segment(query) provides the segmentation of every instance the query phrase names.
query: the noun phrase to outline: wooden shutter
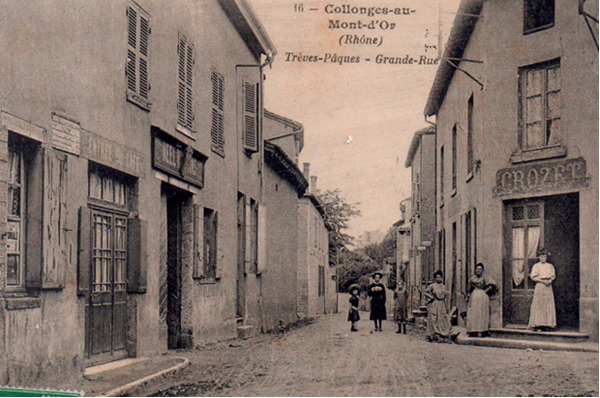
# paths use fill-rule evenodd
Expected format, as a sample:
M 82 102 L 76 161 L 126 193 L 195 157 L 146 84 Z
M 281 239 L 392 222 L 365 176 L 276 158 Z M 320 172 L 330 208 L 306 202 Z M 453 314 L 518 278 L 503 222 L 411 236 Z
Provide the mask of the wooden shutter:
M 259 274 L 266 270 L 266 232 L 267 210 L 266 206 L 259 205 L 258 212 L 258 253 L 257 270 L 257 274 Z
M 204 220 L 203 209 L 198 205 L 193 205 L 193 237 L 192 241 L 193 247 L 193 278 L 200 278 L 204 276 L 204 260 L 203 255 L 204 251 L 203 248 L 205 243 L 204 228 Z
M 128 218 L 127 268 L 127 289 L 129 293 L 145 293 L 147 289 L 147 222 L 138 218 Z
M 42 269 L 41 274 L 42 280 L 41 287 L 49 289 L 63 288 L 65 283 L 67 256 L 66 251 L 66 228 L 67 208 L 66 204 L 67 196 L 67 156 L 47 148 L 44 152 L 44 160 L 43 177 L 44 181 L 42 239 Z
M 244 269 L 247 274 L 252 272 L 252 215 L 250 203 L 246 202 L 244 203 L 245 221 L 245 246 L 244 265 Z
M 212 88 L 212 125 L 211 129 L 212 149 L 219 154 L 224 155 L 224 78 L 220 73 L 213 71 L 211 76 Z
M 258 100 L 257 85 L 245 80 L 243 84 L 243 143 L 244 149 L 250 152 L 258 152 Z
M 222 276 L 222 263 L 219 252 L 218 243 L 219 230 L 218 227 L 218 212 L 214 211 L 212 216 L 211 229 L 211 246 L 213 255 L 212 260 L 213 261 L 212 265 L 214 268 L 215 275 L 215 279 L 220 279 Z
M 78 281 L 78 295 L 85 295 L 89 293 L 91 281 L 90 279 L 91 261 L 91 220 L 92 214 L 90 209 L 86 207 L 81 207 L 79 210 L 78 237 L 78 267 L 77 271 Z
M 127 10 L 128 36 L 127 40 L 128 46 L 126 71 L 127 79 L 128 98 L 133 99 L 141 105 L 148 106 L 149 76 L 149 59 L 150 19 L 148 14 L 138 6 L 131 1 Z
M 192 131 L 194 123 L 193 87 L 194 47 L 183 33 L 179 33 L 178 50 L 178 90 L 177 113 L 177 121 L 178 125 Z

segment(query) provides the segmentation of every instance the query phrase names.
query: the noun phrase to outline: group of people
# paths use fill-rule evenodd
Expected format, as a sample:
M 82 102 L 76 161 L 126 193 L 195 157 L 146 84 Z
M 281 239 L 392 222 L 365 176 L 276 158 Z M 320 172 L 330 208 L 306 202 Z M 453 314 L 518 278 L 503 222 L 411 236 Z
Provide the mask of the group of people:
M 548 262 L 549 252 L 543 248 L 538 251 L 539 262 L 531 268 L 530 277 L 535 284 L 534 294 L 530 310 L 529 325 L 531 329 L 546 331 L 556 327 L 556 312 L 552 284 L 556 277 L 554 266 Z M 496 295 L 497 287 L 496 282 L 491 278 L 485 275 L 485 265 L 479 262 L 475 268 L 475 273 L 468 281 L 466 326 L 467 332 L 470 336 L 484 337 L 489 335 L 490 321 L 490 296 Z M 429 341 L 437 341 L 446 339 L 454 336 L 450 316 L 447 310 L 446 302 L 450 293 L 444 285 L 444 276 L 442 271 L 435 271 L 434 276 L 434 282 L 427 287 L 423 294 L 427 304 L 427 337 Z M 375 332 L 382 332 L 382 321 L 387 319 L 385 285 L 381 282 L 382 274 L 376 271 L 373 275 L 373 283 L 369 285 L 367 293 L 371 300 L 371 308 L 370 319 L 374 322 Z M 395 312 L 395 319 L 398 325 L 398 333 L 406 333 L 406 324 L 408 320 L 408 300 L 409 294 L 403 281 L 399 280 L 397 285 Z M 357 331 L 356 324 L 359 320 L 360 286 L 355 284 L 350 287 L 350 308 L 347 320 L 351 322 L 351 331 Z

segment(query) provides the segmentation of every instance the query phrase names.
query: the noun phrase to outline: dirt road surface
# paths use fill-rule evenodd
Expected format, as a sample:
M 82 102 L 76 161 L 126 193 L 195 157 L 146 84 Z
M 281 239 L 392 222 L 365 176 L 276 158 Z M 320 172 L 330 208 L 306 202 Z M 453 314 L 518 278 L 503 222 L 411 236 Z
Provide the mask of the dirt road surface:
M 295 396 L 481 396 L 598 396 L 598 354 L 516 350 L 425 342 L 422 333 L 409 328 L 409 335 L 398 335 L 392 322 L 385 322 L 383 333 L 373 333 L 367 313 L 361 313 L 358 333 L 351 333 L 345 318 L 345 310 L 341 308 L 340 314 L 324 316 L 307 325 L 280 335 L 262 335 L 249 340 L 224 342 L 201 350 L 177 352 L 190 359 L 191 365 L 181 373 L 159 380 L 133 392 L 132 395 L 179 396 Z

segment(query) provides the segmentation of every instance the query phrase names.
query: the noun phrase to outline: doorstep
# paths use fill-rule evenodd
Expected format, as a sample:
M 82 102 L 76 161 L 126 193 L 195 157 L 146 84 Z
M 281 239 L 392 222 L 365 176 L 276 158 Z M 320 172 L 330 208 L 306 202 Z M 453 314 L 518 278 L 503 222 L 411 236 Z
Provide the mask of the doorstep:
M 163 355 L 150 358 L 130 358 L 101 365 L 86 369 L 84 376 L 83 390 L 87 396 L 122 396 L 135 389 L 152 380 L 178 371 L 189 364 L 189 359 L 171 355 Z
M 589 335 L 587 334 L 574 331 L 563 331 L 559 330 L 547 331 L 536 331 L 528 329 L 518 328 L 490 328 L 491 337 L 497 338 L 533 340 L 540 341 L 548 341 L 570 343 L 574 343 L 585 342 L 589 340 Z
M 598 352 L 599 348 L 598 343 L 585 341 L 577 342 L 563 342 L 548 340 L 536 340 L 534 335 L 530 338 L 523 337 L 519 338 L 511 337 L 512 338 L 489 337 L 470 337 L 466 335 L 466 330 L 462 329 L 456 340 L 457 344 L 503 348 L 539 350 L 558 351 L 585 352 Z

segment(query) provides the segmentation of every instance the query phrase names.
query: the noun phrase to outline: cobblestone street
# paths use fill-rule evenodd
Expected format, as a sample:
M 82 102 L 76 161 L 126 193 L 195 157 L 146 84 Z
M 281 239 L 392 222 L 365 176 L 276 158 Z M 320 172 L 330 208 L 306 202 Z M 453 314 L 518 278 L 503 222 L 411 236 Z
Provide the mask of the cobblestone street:
M 358 333 L 349 333 L 349 325 L 345 320 L 345 300 L 342 295 L 340 314 L 321 317 L 313 323 L 279 335 L 262 335 L 246 341 L 234 341 L 226 342 L 197 351 L 182 351 L 177 354 L 190 358 L 191 365 L 182 372 L 154 382 L 132 394 L 161 396 L 184 395 L 273 396 L 283 395 L 309 396 L 429 396 L 434 395 L 465 396 L 525 396 L 562 395 L 581 396 L 598 395 L 598 354 L 520 350 L 427 343 L 421 334 L 409 329 L 409 335 L 398 335 L 392 322 L 384 322 L 383 333 L 371 333 L 372 326 L 368 319 L 368 313 L 362 313 Z

